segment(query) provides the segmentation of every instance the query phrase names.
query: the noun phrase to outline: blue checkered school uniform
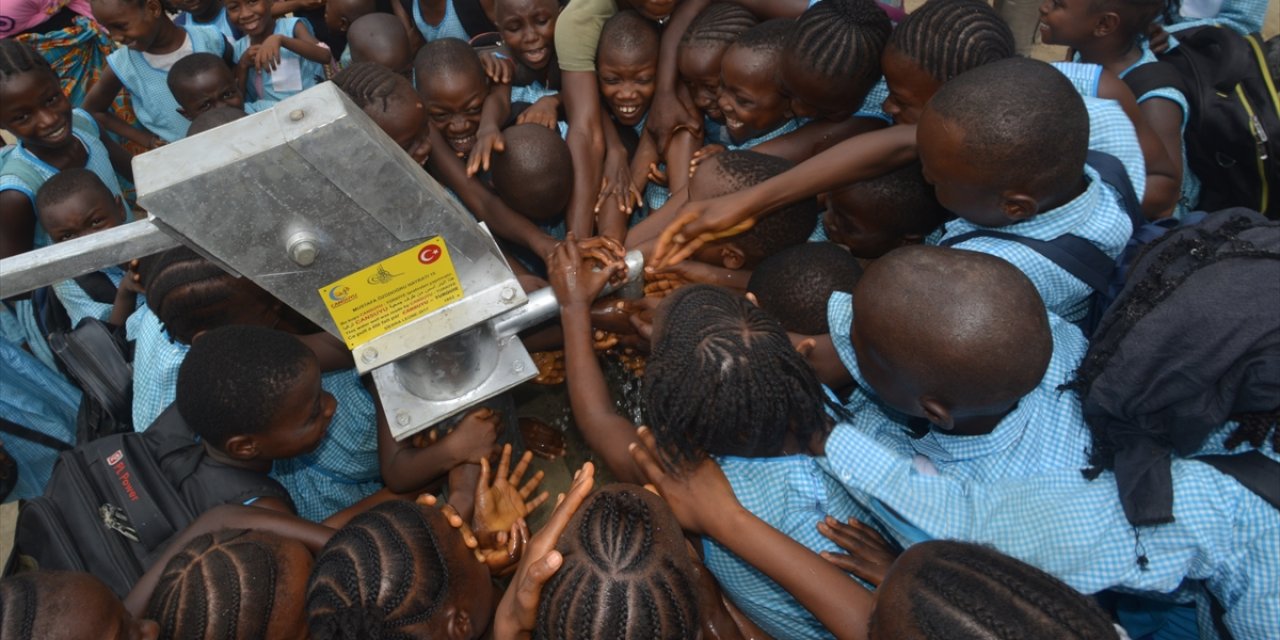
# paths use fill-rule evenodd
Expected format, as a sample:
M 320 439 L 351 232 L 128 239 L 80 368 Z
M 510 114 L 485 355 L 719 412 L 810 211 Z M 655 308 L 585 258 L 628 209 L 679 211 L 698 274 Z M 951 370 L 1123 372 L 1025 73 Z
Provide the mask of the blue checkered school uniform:
M 248 93 L 245 103 L 253 103 L 256 111 L 261 111 L 290 96 L 294 95 L 323 81 L 325 76 L 323 65 L 304 57 L 284 47 L 280 47 L 280 61 L 275 71 L 263 73 L 251 68 L 248 73 Z M 299 25 L 311 34 L 311 27 L 304 18 L 276 18 L 272 34 L 293 38 Z M 238 63 L 251 44 L 249 36 L 244 36 L 235 42 L 233 50 L 233 60 Z
M 69 445 L 74 445 L 76 438 L 76 418 L 82 393 L 56 372 L 40 362 L 20 347 L 5 340 L 0 340 L 0 418 L 51 437 Z M 20 470 L 15 487 L 6 500 L 26 499 L 42 495 L 60 452 L 47 446 L 5 433 L 0 433 L 6 453 L 17 462 Z
M 95 120 L 85 111 L 76 107 L 72 112 L 72 134 L 87 151 L 86 168 L 96 174 L 115 197 L 122 197 L 122 191 L 108 152 L 100 137 L 100 130 Z M 34 212 L 35 196 L 41 185 L 60 170 L 34 156 L 19 140 L 5 157 L 5 163 L 20 163 L 26 167 L 30 176 L 38 176 L 40 182 L 32 183 L 31 177 L 10 173 L 0 175 L 0 191 L 14 190 L 26 195 Z M 34 248 L 40 248 L 53 243 L 44 229 L 37 223 L 35 227 Z M 126 220 L 132 220 L 131 211 L 126 211 Z
M 126 321 L 126 337 L 135 343 L 134 359 L 133 422 L 136 431 L 145 431 L 175 399 L 178 371 L 190 347 L 171 338 L 157 316 L 144 303 Z
M 558 90 L 551 89 L 547 87 L 542 83 L 537 80 L 526 85 L 512 85 L 511 90 L 510 103 L 526 103 L 531 105 L 540 99 L 547 96 L 558 95 Z
M 419 31 L 427 42 L 444 38 L 456 38 L 465 41 L 469 41 L 470 37 L 457 14 L 453 0 L 446 0 L 446 11 L 440 23 L 436 25 L 432 25 L 425 20 L 422 13 L 421 4 L 423 0 L 413 0 L 413 19 Z
M 740 143 L 734 143 L 729 135 L 727 128 L 721 128 L 721 139 L 714 141 L 723 145 L 728 150 L 734 151 L 739 150 L 749 150 L 759 145 L 797 130 L 810 120 L 806 118 L 789 118 L 769 132 L 764 133 Z M 707 138 L 707 144 L 713 143 L 713 139 Z
M 55 294 L 67 312 L 72 327 L 76 326 L 82 318 L 91 317 L 105 322 L 110 318 L 113 307 L 113 303 L 105 303 L 95 300 L 73 279 L 67 279 L 54 284 L 52 288 Z M 126 271 L 117 266 L 110 266 L 100 270 L 118 289 Z
M 157 69 L 149 64 L 142 53 L 123 47 L 115 50 L 107 57 L 107 63 L 131 96 L 133 107 L 140 123 L 153 133 L 169 143 L 184 138 L 191 123 L 176 111 L 179 107 L 167 84 L 168 69 Z M 226 51 L 227 41 L 221 32 L 211 28 L 188 25 L 183 27 L 191 43 L 193 53 L 207 52 L 222 57 Z
M 853 117 L 871 118 L 881 120 L 889 124 L 893 124 L 893 118 L 883 110 L 883 103 L 889 98 L 889 89 L 886 80 L 882 76 L 872 88 L 858 109 L 853 115 Z
M 871 515 L 853 500 L 841 485 L 819 467 L 815 458 L 803 454 L 770 458 L 716 457 L 742 506 L 768 524 L 817 553 L 825 551 L 844 553 L 839 547 L 818 532 L 816 525 L 829 514 L 843 522 L 851 516 L 867 522 Z M 782 587 L 713 539 L 703 537 L 704 563 L 730 598 L 750 619 L 774 638 L 815 639 L 831 638 L 832 634 Z
M 1059 61 L 1049 63 L 1067 78 L 1075 87 L 1082 97 L 1098 97 L 1098 93 L 1101 75 L 1103 68 L 1099 65 L 1088 63 Z
M 644 206 L 643 213 L 639 212 L 634 213 L 629 221 L 629 226 L 633 226 L 645 218 L 650 213 L 662 207 L 670 199 L 671 193 L 668 187 L 650 181 L 645 184 L 643 191 Z M 647 114 L 633 128 L 635 132 L 642 140 L 645 135 L 645 126 L 647 119 Z M 658 166 L 661 171 L 666 171 L 666 164 L 660 160 Z
M 190 25 L 211 28 L 221 33 L 229 43 L 233 43 L 244 35 L 239 28 L 232 24 L 229 19 L 224 6 L 210 22 L 199 22 L 188 12 L 180 12 L 174 19 L 174 23 L 180 26 Z
M 1201 185 L 1200 181 L 1193 173 L 1188 163 L 1185 139 L 1181 143 L 1182 167 L 1182 180 L 1180 198 L 1175 208 L 1174 216 L 1180 219 L 1188 212 L 1194 210 L 1198 204 Z M 1159 87 L 1136 97 L 1139 104 L 1152 98 L 1163 98 L 1176 104 L 1182 110 L 1182 119 L 1180 125 L 1180 131 L 1184 136 L 1190 113 L 1188 101 L 1182 92 L 1172 87 Z M 1119 77 L 1123 79 L 1135 69 L 1143 65 L 1158 62 L 1155 55 L 1144 38 L 1140 43 L 1142 54 L 1138 61 L 1120 73 Z
M 1053 352 L 1045 374 L 1037 387 L 1022 398 L 1011 412 L 1005 416 L 991 433 L 979 436 L 954 436 L 932 429 L 921 438 L 909 437 L 905 417 L 875 401 L 849 408 L 858 418 L 858 425 L 868 432 L 874 432 L 881 442 L 899 454 L 924 457 L 935 471 L 957 479 L 986 482 L 1008 478 L 1029 477 L 1043 470 L 1086 466 L 1091 437 L 1084 421 L 1081 402 L 1075 392 L 1059 390 L 1061 386 L 1071 380 L 1088 347 L 1088 342 L 1078 327 L 1050 313 Z M 828 303 L 828 317 L 832 340 L 841 361 L 862 389 L 872 389 L 860 373 L 850 336 L 852 321 L 852 297 L 849 293 L 835 292 Z
M 1220 25 L 1234 30 L 1242 35 L 1261 32 L 1269 5 L 1269 0 L 1223 0 L 1219 3 L 1213 2 L 1196 2 L 1188 0 L 1181 3 L 1180 11 L 1171 24 L 1164 25 L 1165 30 L 1172 34 L 1194 27 L 1213 25 Z M 1170 47 L 1176 46 L 1174 37 L 1170 37 Z
M 337 408 L 325 436 L 314 451 L 294 458 L 275 461 L 270 475 L 287 489 L 297 508 L 299 516 L 314 521 L 319 521 L 383 488 L 379 459 L 376 408 L 354 369 L 326 372 L 321 377 L 322 387 L 337 399 Z
M 1170 594 L 1187 580 L 1201 580 L 1225 609 L 1225 624 L 1237 638 L 1280 638 L 1280 617 L 1275 604 L 1280 601 L 1280 512 L 1228 476 L 1207 465 L 1182 458 L 1171 461 L 1174 488 L 1173 523 L 1134 528 L 1125 517 L 1113 475 L 1105 472 L 1095 481 L 1084 480 L 1078 467 L 1042 472 L 1032 477 L 985 483 L 960 481 L 945 474 L 933 475 L 919 471 L 913 461 L 878 442 L 856 419 L 837 426 L 826 443 L 826 467 L 857 500 L 867 505 L 896 540 L 910 542 L 928 539 L 956 539 L 989 545 L 1046 571 L 1087 595 L 1115 587 Z M 1139 555 L 1148 559 L 1145 567 L 1138 564 Z

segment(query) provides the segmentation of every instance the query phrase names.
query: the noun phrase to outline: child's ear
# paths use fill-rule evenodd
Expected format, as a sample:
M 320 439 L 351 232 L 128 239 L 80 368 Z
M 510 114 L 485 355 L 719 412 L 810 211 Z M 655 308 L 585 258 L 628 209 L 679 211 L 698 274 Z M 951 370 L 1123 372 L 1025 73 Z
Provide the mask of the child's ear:
M 1012 221 L 1016 222 L 1028 219 L 1036 215 L 1039 211 L 1039 205 L 1036 199 L 1024 193 L 1012 192 L 1004 192 L 1002 196 L 1002 202 L 1001 206 L 1003 214 Z
M 925 396 L 919 399 L 920 405 L 924 412 L 926 418 L 935 426 L 943 431 L 949 432 L 954 430 L 954 419 L 948 407 L 937 398 L 930 396 Z
M 159 0 L 147 0 L 145 7 L 150 14 L 154 17 L 159 17 L 164 13 L 164 9 Z
M 722 263 L 725 268 L 734 270 L 741 269 L 745 263 L 745 254 L 736 244 L 730 243 L 726 243 L 721 249 L 720 254 Z
M 233 458 L 244 460 L 252 460 L 258 457 L 259 453 L 256 440 L 250 435 L 239 435 L 228 438 L 223 448 L 227 454 Z
M 1094 37 L 1103 37 L 1115 33 L 1119 26 L 1120 22 L 1120 17 L 1115 12 L 1108 12 L 1102 14 L 1096 18 L 1093 33 Z
M 449 603 L 442 613 L 446 618 L 446 637 L 452 640 L 468 640 L 473 637 L 472 630 L 473 625 L 469 614 L 463 609 L 452 603 Z

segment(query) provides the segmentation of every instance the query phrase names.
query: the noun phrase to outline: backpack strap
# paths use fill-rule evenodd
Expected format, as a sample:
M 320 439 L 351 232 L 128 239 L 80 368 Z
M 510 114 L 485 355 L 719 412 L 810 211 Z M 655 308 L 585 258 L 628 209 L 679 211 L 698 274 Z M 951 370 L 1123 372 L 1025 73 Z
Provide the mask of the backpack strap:
M 1280 463 L 1255 450 L 1241 454 L 1200 456 L 1193 459 L 1206 463 L 1235 479 L 1242 485 L 1276 508 L 1280 510 Z
M 106 274 L 100 271 L 96 271 L 73 278 L 74 280 L 89 297 L 98 303 L 113 304 L 117 294 L 117 287 Z
M 1134 94 L 1135 98 L 1140 98 L 1150 92 L 1162 88 L 1172 88 L 1186 95 L 1187 91 L 1180 71 L 1170 63 L 1162 61 L 1157 61 L 1138 66 L 1132 69 L 1121 78 Z
M 991 230 L 976 230 L 942 241 L 940 245 L 949 247 L 974 238 L 983 237 L 991 237 L 1018 243 L 1031 249 L 1083 282 L 1095 291 L 1105 292 L 1108 288 L 1115 261 L 1109 256 L 1090 242 L 1078 236 L 1066 234 L 1049 241 L 1038 240 L 1006 232 Z
M 1097 172 L 1102 181 L 1117 191 L 1120 195 L 1125 209 L 1130 218 L 1134 232 L 1146 222 L 1141 209 L 1140 198 L 1136 193 L 1127 170 L 1122 161 L 1108 153 L 1090 149 L 1087 155 L 1086 164 Z
M 66 451 L 72 449 L 73 445 L 62 441 L 52 436 L 15 423 L 0 416 L 0 431 L 18 438 L 59 451 Z

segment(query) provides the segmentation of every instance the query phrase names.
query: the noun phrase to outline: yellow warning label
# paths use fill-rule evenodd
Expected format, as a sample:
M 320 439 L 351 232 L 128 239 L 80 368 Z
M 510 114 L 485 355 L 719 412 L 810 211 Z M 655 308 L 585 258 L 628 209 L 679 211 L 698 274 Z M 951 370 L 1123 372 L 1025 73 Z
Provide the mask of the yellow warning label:
M 441 237 L 436 236 L 412 248 L 343 278 L 318 290 L 349 349 L 376 338 L 463 297 L 463 291 L 444 241 Z

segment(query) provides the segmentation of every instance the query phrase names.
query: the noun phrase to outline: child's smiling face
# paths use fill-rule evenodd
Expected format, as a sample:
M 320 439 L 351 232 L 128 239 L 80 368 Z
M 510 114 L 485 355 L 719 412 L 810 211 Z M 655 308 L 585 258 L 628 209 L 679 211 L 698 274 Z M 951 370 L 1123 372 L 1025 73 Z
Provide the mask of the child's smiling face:
M 601 92 L 615 119 L 623 125 L 634 126 L 643 119 L 652 101 L 656 88 L 657 60 L 656 51 L 650 52 L 637 51 L 621 52 L 604 44 L 597 61 L 597 71 Z
M 274 27 L 275 21 L 271 14 L 271 0 L 227 0 L 226 5 L 229 20 L 250 37 L 258 37 L 270 34 Z
M 439 131 L 459 157 L 467 157 L 475 144 L 483 105 L 489 91 L 485 78 L 480 74 L 449 72 L 437 72 L 429 78 L 419 77 L 419 90 L 432 125 Z
M 74 142 L 72 131 L 72 108 L 57 79 L 49 69 L 37 69 L 6 77 L 0 84 L 0 127 L 10 132 L 27 147 L 53 150 L 64 149 Z
M 1090 40 L 1099 15 L 1093 12 L 1093 0 L 1044 0 L 1039 8 L 1040 19 L 1039 34 L 1043 43 L 1056 45 L 1077 46 Z
M 152 46 L 159 32 L 159 18 L 164 12 L 158 0 L 148 0 L 140 6 L 125 0 L 93 0 L 92 5 L 93 16 L 107 31 L 114 42 L 135 51 L 146 51 Z
M 775 129 L 791 116 L 788 101 L 779 90 L 775 77 L 775 56 L 763 51 L 755 51 L 734 45 L 730 47 L 722 59 L 721 70 L 722 84 L 718 100 L 719 107 L 724 113 L 725 125 L 733 141 L 739 144 Z
M 555 26 L 559 11 L 559 5 L 553 0 L 497 0 L 494 5 L 495 19 L 505 45 L 519 62 L 532 69 L 539 70 L 546 68 L 552 61 Z
M 707 117 L 717 122 L 723 123 L 724 115 L 718 104 L 718 95 L 720 88 L 721 61 L 725 48 L 706 46 L 682 47 L 678 57 L 678 67 L 681 78 L 684 82 L 696 107 Z

